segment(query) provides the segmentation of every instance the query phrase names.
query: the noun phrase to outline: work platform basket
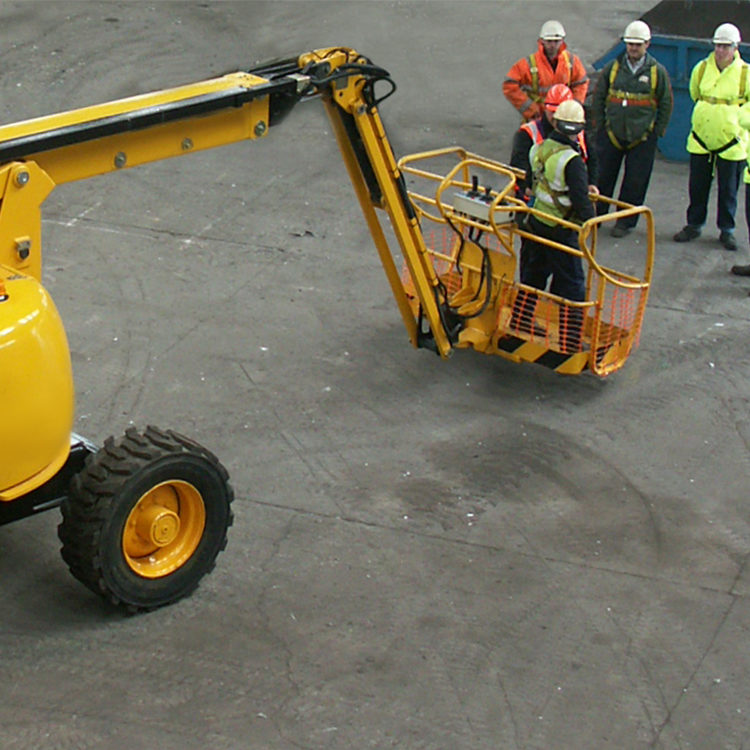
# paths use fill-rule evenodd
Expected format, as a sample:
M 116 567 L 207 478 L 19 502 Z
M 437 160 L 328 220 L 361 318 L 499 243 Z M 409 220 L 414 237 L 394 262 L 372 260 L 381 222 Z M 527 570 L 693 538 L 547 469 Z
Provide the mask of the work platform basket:
M 398 164 L 407 182 L 407 192 L 416 210 L 437 297 L 443 300 L 451 314 L 444 316 L 456 347 L 469 347 L 520 362 L 537 362 L 565 374 L 577 374 L 587 369 L 602 377 L 620 369 L 638 342 L 644 316 L 653 265 L 654 229 L 651 210 L 604 199 L 615 210 L 579 225 L 559 219 L 557 223 L 573 230 L 578 247 L 570 247 L 536 236 L 526 229 L 528 215 L 542 216 L 517 195 L 517 180 L 523 176 L 513 168 L 454 147 L 404 157 Z M 530 239 L 581 259 L 586 282 L 585 301 L 575 301 L 520 283 L 517 272 L 519 254 L 522 241 Z M 610 258 L 623 248 L 606 234 L 607 243 L 599 241 L 603 226 L 612 227 L 617 219 L 636 214 L 643 216 L 647 238 L 614 267 Z M 407 262 L 402 272 L 402 283 L 415 316 L 419 318 L 421 302 Z

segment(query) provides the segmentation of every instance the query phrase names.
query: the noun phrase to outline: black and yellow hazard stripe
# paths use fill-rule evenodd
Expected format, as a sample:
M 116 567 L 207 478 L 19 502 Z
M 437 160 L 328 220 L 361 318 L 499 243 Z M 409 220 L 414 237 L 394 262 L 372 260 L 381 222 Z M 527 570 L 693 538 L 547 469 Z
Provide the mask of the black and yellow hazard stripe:
M 545 344 L 510 335 L 499 337 L 496 343 L 498 354 L 516 362 L 528 362 L 542 365 L 561 374 L 578 374 L 588 367 L 589 357 L 589 352 L 585 351 L 576 352 L 571 354 L 553 351 Z

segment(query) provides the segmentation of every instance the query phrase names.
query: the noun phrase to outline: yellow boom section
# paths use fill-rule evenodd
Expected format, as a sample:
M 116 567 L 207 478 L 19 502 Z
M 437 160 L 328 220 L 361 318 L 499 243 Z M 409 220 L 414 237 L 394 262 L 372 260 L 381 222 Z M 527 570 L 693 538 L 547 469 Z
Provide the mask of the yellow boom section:
M 246 73 L 235 73 L 218 78 L 33 119 L 0 127 L 0 142 L 24 142 L 29 150 L 24 159 L 35 161 L 56 184 L 83 179 L 116 170 L 256 137 L 265 133 L 266 128 L 257 124 L 268 122 L 268 97 L 254 99 L 243 106 L 209 112 L 207 105 L 240 92 L 260 87 L 268 81 Z M 34 143 L 45 146 L 47 150 L 34 153 Z M 179 119 L 170 120 L 169 112 L 180 114 Z M 89 131 L 92 138 L 81 139 Z
M 40 279 L 41 265 L 40 206 L 55 185 L 87 178 L 125 168 L 264 135 L 268 125 L 268 95 L 248 96 L 254 90 L 261 91 L 267 80 L 245 73 L 237 73 L 210 80 L 43 117 L 0 127 L 0 159 L 9 160 L 0 170 L 0 262 Z
M 361 73 L 333 79 L 331 88 L 322 97 L 356 193 L 412 344 L 417 347 L 426 340 L 417 325 L 421 314 L 429 324 L 429 346 L 445 357 L 450 354 L 452 346 L 441 320 L 440 306 L 444 301 L 439 280 L 427 251 L 417 215 L 405 188 L 402 177 L 366 77 Z M 302 67 L 319 64 L 321 53 L 333 71 L 357 70 L 357 66 L 368 66 L 368 61 L 352 50 L 335 49 L 311 53 L 299 59 Z M 375 209 L 383 209 L 387 215 L 404 261 L 409 269 L 421 308 L 419 315 L 414 315 L 400 275 L 398 262 L 386 238 L 386 232 Z

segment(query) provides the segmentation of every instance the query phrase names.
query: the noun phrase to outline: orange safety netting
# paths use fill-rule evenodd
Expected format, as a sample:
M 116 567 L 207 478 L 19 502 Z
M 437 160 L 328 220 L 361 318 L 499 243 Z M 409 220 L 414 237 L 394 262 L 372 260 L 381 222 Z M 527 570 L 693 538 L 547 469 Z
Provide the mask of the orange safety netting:
M 527 340 L 561 353 L 570 355 L 587 351 L 592 352 L 590 366 L 597 374 L 604 375 L 620 366 L 638 341 L 648 289 L 621 287 L 593 272 L 586 302 L 569 301 L 509 279 L 493 277 L 493 306 L 496 312 L 496 337 L 513 336 Z M 435 272 L 445 290 L 448 301 L 468 284 L 476 284 L 481 269 L 468 269 L 460 264 L 461 239 L 449 226 L 441 226 L 424 233 L 425 245 Z M 404 264 L 402 279 L 406 293 L 414 298 L 415 291 L 408 269 Z M 481 240 L 491 250 L 497 251 L 503 247 L 494 236 L 489 234 Z M 621 275 L 608 268 L 609 273 L 616 279 Z

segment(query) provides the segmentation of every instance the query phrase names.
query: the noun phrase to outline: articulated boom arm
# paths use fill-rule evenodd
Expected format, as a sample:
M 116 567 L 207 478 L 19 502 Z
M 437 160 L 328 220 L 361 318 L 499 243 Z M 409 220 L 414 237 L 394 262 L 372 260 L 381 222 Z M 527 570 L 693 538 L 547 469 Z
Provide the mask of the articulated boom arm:
M 56 114 L 0 127 L 0 264 L 41 279 L 41 205 L 56 185 L 244 140 L 264 137 L 301 99 L 321 95 L 358 198 L 413 344 L 427 343 L 445 357 L 452 348 L 440 321 L 440 288 L 376 106 L 375 82 L 385 81 L 395 88 L 386 72 L 352 50 L 333 47 L 200 82 Z M 394 229 L 431 333 L 420 333 L 375 208 L 384 209 Z
M 59 184 L 244 140 L 262 139 L 301 100 L 320 96 L 330 120 L 350 178 L 411 341 L 447 357 L 453 347 L 473 349 L 517 361 L 538 362 L 565 374 L 576 374 L 587 368 L 603 376 L 621 367 L 638 341 L 650 284 L 654 241 L 651 211 L 613 201 L 616 211 L 591 220 L 581 227 L 564 220 L 558 222 L 578 233 L 578 249 L 530 236 L 518 218 L 536 211 L 515 197 L 516 171 L 506 165 L 453 147 L 395 159 L 377 107 L 396 88 L 387 72 L 349 48 L 322 49 L 200 82 L 0 127 L 0 267 L 41 280 L 41 205 L 53 188 Z M 569 300 L 516 282 L 517 248 L 525 237 L 577 256 L 584 265 L 587 281 L 585 302 Z M 645 213 L 648 238 L 643 272 L 635 275 L 603 266 L 596 258 L 600 225 L 635 213 Z M 401 254 L 394 255 L 381 219 L 386 214 Z

